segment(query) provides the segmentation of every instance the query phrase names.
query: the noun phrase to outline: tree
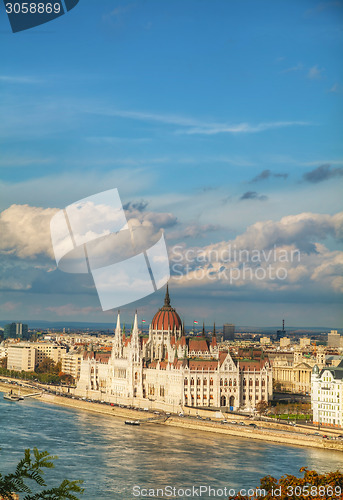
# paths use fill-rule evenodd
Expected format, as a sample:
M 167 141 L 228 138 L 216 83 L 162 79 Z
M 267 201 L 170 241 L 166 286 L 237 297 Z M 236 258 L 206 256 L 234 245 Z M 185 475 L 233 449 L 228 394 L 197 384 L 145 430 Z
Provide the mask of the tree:
M 38 365 L 36 369 L 37 374 L 38 373 L 52 373 L 57 374 L 59 370 L 57 366 L 54 361 L 50 358 L 44 358 Z
M 260 487 L 255 489 L 253 496 L 243 496 L 239 494 L 233 497 L 228 497 L 228 500 L 256 500 L 260 499 L 267 500 L 293 500 L 322 500 L 341 499 L 343 490 L 343 474 L 338 471 L 324 474 L 320 474 L 315 471 L 309 471 L 305 466 L 299 470 L 304 473 L 304 477 L 297 477 L 293 475 L 288 475 L 283 476 L 278 480 L 270 476 L 266 476 L 260 480 Z
M 6 369 L 7 367 L 7 357 L 3 357 L 2 359 L 1 357 L 0 364 L 1 367 Z
M 261 400 L 256 404 L 256 411 L 261 415 L 265 413 L 268 407 L 269 406 L 267 401 Z
M 0 472 L 0 498 L 4 500 L 12 500 L 16 497 L 12 494 L 23 493 L 27 494 L 23 500 L 79 500 L 79 497 L 74 495 L 74 493 L 82 494 L 84 490 L 80 487 L 81 481 L 73 481 L 63 480 L 60 486 L 49 489 L 44 489 L 38 493 L 33 494 L 31 489 L 27 483 L 32 480 L 37 485 L 43 488 L 47 486 L 43 478 L 44 471 L 41 469 L 45 468 L 50 469 L 55 467 L 53 461 L 58 457 L 52 456 L 46 451 L 39 452 L 37 448 L 33 448 L 33 457 L 30 449 L 26 449 L 24 457 L 17 465 L 15 472 L 3 476 Z

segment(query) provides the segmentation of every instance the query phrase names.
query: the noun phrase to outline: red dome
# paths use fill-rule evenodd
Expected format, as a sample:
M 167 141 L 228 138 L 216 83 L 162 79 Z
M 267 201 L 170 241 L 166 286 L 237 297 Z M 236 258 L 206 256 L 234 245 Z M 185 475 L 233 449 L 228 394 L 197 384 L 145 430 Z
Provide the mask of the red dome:
M 164 305 L 154 316 L 151 325 L 153 330 L 163 330 L 167 331 L 169 328 L 172 332 L 174 329 L 178 330 L 182 327 L 182 323 L 180 318 L 175 309 L 170 306 L 170 299 L 169 297 L 168 284 L 165 298 Z

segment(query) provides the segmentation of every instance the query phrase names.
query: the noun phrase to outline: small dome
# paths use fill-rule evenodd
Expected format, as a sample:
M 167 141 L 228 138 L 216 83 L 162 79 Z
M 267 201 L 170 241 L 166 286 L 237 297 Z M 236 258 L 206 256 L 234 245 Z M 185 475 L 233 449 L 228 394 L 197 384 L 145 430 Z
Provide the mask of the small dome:
M 316 364 L 313 368 L 313 374 L 314 374 L 318 375 L 319 373 L 319 368 Z
M 157 312 L 153 318 L 151 325 L 153 330 L 161 330 L 168 331 L 169 328 L 172 332 L 174 329 L 178 330 L 182 327 L 182 323 L 180 318 L 178 314 L 172 306 L 171 308 L 168 286 L 167 284 L 167 288 L 163 307 Z

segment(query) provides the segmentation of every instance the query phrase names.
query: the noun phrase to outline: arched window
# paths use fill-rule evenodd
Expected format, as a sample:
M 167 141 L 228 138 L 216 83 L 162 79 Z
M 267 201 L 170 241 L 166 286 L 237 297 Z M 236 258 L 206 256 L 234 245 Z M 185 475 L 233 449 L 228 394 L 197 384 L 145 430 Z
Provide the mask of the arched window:
M 210 381 L 210 386 L 213 386 L 213 380 L 211 376 Z
M 203 381 L 203 385 L 206 386 L 207 384 L 207 379 L 204 379 Z
M 184 380 L 184 385 L 187 386 L 188 384 L 188 380 L 186 377 Z
M 191 384 L 189 385 L 194 386 L 194 380 L 192 376 L 191 380 Z
M 228 384 L 227 378 L 226 380 L 225 378 L 224 385 L 225 386 L 229 385 Z

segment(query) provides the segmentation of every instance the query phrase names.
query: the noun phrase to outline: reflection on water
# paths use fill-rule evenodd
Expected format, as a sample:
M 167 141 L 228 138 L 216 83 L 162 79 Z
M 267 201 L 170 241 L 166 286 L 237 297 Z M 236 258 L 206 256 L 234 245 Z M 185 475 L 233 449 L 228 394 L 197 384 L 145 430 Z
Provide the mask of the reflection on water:
M 278 477 L 283 474 L 297 474 L 300 467 L 305 465 L 321 472 L 340 469 L 342 465 L 342 454 L 338 452 L 274 445 L 246 439 L 188 430 L 169 428 L 153 424 L 139 427 L 126 427 L 123 420 L 56 406 L 32 400 L 27 400 L 17 403 L 5 401 L 0 394 L 0 458 L 3 470 L 10 470 L 22 456 L 25 448 L 37 447 L 59 456 L 55 470 L 48 473 L 49 484 L 60 482 L 63 478 L 84 480 L 84 500 L 93 499 L 126 500 L 132 497 L 132 486 L 137 485 L 144 487 L 162 487 L 169 485 L 179 487 L 206 484 L 216 487 L 244 488 L 258 486 L 260 477 L 270 474 Z

